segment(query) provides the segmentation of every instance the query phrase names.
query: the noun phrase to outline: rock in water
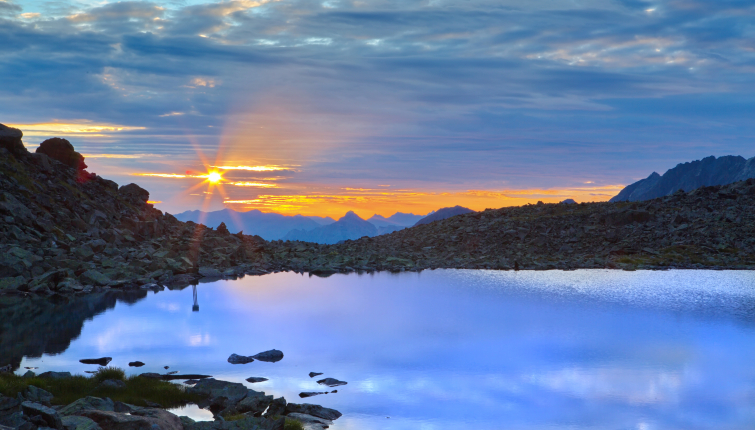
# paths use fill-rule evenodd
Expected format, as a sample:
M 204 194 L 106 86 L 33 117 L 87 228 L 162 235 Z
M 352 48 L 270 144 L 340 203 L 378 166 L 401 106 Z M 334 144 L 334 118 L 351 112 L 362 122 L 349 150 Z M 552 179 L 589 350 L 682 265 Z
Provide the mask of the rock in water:
M 280 350 L 273 349 L 271 350 L 259 353 L 253 356 L 252 357 L 260 361 L 269 362 L 276 362 L 282 360 L 284 355 Z
M 309 375 L 310 378 L 312 378 L 316 376 L 322 375 L 323 373 L 314 372 L 310 372 Z
M 348 384 L 346 383 L 348 382 L 338 380 L 334 378 L 326 378 L 318 381 L 317 380 L 318 384 L 325 385 L 326 385 L 330 387 L 334 387 L 344 385 Z
M 129 362 L 128 366 L 129 365 L 131 367 L 141 367 L 145 365 L 146 364 L 140 361 L 135 361 L 133 362 Z
M 103 358 L 89 359 L 83 359 L 79 360 L 81 363 L 86 364 L 94 364 L 102 366 L 107 366 L 107 365 L 111 360 L 112 362 L 112 357 L 101 357 Z
M 259 377 L 250 377 L 246 379 L 247 382 L 254 383 L 263 382 L 268 380 L 267 378 Z
M 44 154 L 51 158 L 59 161 L 69 167 L 78 170 L 83 170 L 88 167 L 84 162 L 84 157 L 79 153 L 75 151 L 73 146 L 68 140 L 60 138 L 52 138 L 46 140 L 40 144 L 36 151 L 38 153 Z
M 287 414 L 296 413 L 301 413 L 329 420 L 335 420 L 342 416 L 342 415 L 339 411 L 317 405 L 309 404 L 302 404 L 288 403 L 286 406 L 286 410 Z
M 574 204 L 578 203 L 574 200 L 570 198 L 568 199 L 566 199 L 560 202 L 560 204 Z
M 301 392 L 299 395 L 300 398 L 304 398 L 311 397 L 323 394 L 328 394 L 328 392 Z
M 227 361 L 232 364 L 246 364 L 254 361 L 254 358 L 249 356 L 242 356 L 234 353 L 230 355 Z

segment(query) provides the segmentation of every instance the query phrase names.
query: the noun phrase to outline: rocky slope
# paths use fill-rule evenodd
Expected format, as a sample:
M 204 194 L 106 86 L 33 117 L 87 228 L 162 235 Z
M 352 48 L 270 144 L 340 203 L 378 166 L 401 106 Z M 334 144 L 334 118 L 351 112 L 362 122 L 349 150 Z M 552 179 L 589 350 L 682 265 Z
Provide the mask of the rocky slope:
M 740 156 L 724 156 L 718 158 L 711 156 L 703 159 L 681 164 L 669 170 L 662 176 L 654 172 L 647 178 L 627 186 L 616 196 L 612 198 L 610 202 L 627 201 L 642 201 L 670 195 L 679 190 L 690 191 L 704 186 L 725 185 L 755 177 L 755 157 L 748 160 Z
M 465 214 L 475 212 L 467 208 L 456 205 L 458 206 L 442 208 L 435 212 L 430 213 L 425 217 L 417 221 L 414 226 L 422 225 L 452 217 L 453 216 Z

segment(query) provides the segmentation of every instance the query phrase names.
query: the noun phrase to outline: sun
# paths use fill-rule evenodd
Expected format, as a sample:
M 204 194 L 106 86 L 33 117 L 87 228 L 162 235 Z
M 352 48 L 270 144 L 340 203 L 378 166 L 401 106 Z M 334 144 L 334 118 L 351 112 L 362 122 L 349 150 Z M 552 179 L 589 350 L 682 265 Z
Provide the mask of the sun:
M 222 179 L 222 175 L 218 172 L 210 172 L 207 177 L 207 179 L 210 183 L 215 184 L 219 183 Z

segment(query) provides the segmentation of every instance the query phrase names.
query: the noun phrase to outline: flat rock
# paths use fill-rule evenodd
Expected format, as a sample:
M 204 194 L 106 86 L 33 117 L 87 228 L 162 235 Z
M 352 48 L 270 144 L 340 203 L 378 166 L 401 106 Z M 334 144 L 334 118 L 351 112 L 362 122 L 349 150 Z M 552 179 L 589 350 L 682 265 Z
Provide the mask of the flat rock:
M 198 271 L 199 275 L 210 278 L 222 278 L 223 274 L 218 270 L 214 268 L 210 267 L 200 267 Z
M 150 408 L 140 408 L 133 411 L 129 414 L 116 412 L 87 410 L 81 412 L 81 416 L 89 418 L 95 422 L 104 430 L 183 430 L 183 426 L 179 418 L 175 415 L 162 409 Z
M 246 364 L 254 361 L 254 358 L 250 356 L 242 356 L 234 353 L 229 356 L 229 357 L 227 361 L 232 364 Z
M 301 422 L 305 430 L 323 430 L 328 428 L 333 425 L 333 421 L 302 413 L 291 413 L 286 416 L 300 422 Z
M 251 357 L 260 361 L 269 362 L 276 362 L 282 360 L 284 356 L 281 350 L 274 349 L 259 353 Z
M 261 382 L 268 381 L 268 378 L 260 377 L 250 377 L 246 379 L 246 381 L 252 383 L 256 383 Z
M 317 381 L 319 385 L 325 385 L 330 387 L 334 387 L 344 385 L 348 384 L 346 383 L 348 382 L 338 380 L 334 378 L 327 378 Z
M 39 374 L 38 377 L 42 378 L 59 379 L 72 377 L 72 374 L 69 372 L 57 372 L 50 371 Z
M 312 378 L 316 376 L 322 375 L 323 373 L 314 372 L 310 372 L 309 375 L 310 378 Z
M 256 394 L 251 393 L 245 398 L 236 404 L 235 409 L 237 412 L 244 413 L 250 412 L 254 414 L 258 415 L 265 411 L 272 402 L 274 397 L 271 395 L 264 395 L 264 393 L 260 393 L 252 392 Z
M 38 415 L 42 417 L 49 427 L 56 429 L 63 430 L 63 425 L 60 416 L 56 410 L 39 403 L 26 401 L 21 404 L 24 415 L 31 417 Z
M 319 405 L 307 404 L 308 403 L 302 404 L 288 403 L 286 406 L 286 411 L 287 415 L 294 413 L 300 413 L 310 415 L 328 420 L 336 420 L 343 415 L 338 411 L 333 409 L 323 407 Z
M 127 364 L 131 367 L 141 367 L 145 365 L 146 364 L 140 361 L 132 361 L 134 362 L 130 362 Z
M 86 364 L 94 364 L 102 366 L 107 366 L 107 365 L 111 360 L 112 362 L 112 357 L 100 357 L 102 358 L 87 359 L 83 359 L 79 360 L 81 363 Z

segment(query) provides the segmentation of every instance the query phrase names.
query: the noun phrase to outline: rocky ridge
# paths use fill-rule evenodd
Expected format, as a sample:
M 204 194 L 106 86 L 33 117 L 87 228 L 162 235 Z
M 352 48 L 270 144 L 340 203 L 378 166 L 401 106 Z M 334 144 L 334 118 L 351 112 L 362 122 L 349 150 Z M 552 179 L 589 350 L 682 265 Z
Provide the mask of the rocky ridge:
M 539 204 L 466 213 L 376 237 L 365 237 L 333 245 L 294 241 L 266 241 L 257 236 L 230 233 L 223 223 L 215 229 L 191 222 L 182 222 L 148 204 L 149 192 L 134 184 L 122 186 L 83 169 L 83 157 L 78 159 L 62 138 L 51 153 L 61 161 L 42 152 L 29 153 L 21 142 L 21 131 L 1 126 L 0 137 L 0 294 L 73 294 L 114 289 L 155 288 L 187 285 L 200 279 L 255 275 L 286 270 L 321 275 L 339 272 L 368 271 L 415 271 L 438 268 L 496 269 L 538 269 L 615 268 L 633 269 L 700 268 L 755 269 L 755 178 L 723 186 L 709 186 L 648 201 L 569 204 Z

